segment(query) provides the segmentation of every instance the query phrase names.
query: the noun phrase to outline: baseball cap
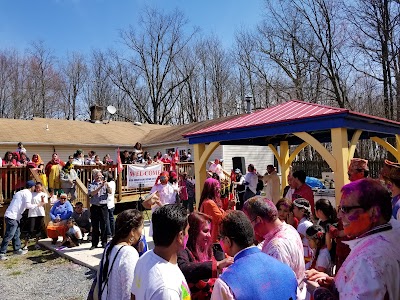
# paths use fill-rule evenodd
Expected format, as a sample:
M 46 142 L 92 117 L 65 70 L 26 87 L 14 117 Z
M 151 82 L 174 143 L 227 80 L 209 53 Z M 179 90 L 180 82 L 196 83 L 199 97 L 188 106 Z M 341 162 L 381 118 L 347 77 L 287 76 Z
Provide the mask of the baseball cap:
M 26 188 L 28 188 L 28 189 L 34 186 L 35 186 L 35 182 L 32 180 L 30 180 L 26 182 Z

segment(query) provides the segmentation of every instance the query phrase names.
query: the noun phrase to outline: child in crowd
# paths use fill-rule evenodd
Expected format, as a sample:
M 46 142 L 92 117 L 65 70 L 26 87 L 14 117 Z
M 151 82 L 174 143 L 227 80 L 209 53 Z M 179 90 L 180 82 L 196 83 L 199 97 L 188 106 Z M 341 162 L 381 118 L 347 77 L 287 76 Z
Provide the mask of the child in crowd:
M 65 238 L 62 243 L 63 246 L 72 247 L 80 246 L 79 245 L 82 241 L 82 233 L 80 229 L 73 218 L 69 218 L 66 224 L 68 228 Z
M 321 226 L 325 230 L 326 244 L 327 248 L 329 251 L 331 256 L 331 260 L 335 262 L 336 247 L 336 243 L 333 239 L 332 235 L 330 233 L 330 227 L 333 226 L 334 228 L 338 228 L 338 223 L 337 214 L 335 209 L 329 200 L 325 199 L 319 199 L 315 204 L 315 213 L 318 220 L 317 224 Z
M 294 216 L 299 220 L 299 223 L 297 229 L 302 239 L 304 252 L 305 265 L 306 269 L 310 269 L 312 261 L 313 255 L 313 251 L 310 247 L 308 241 L 306 237 L 306 230 L 314 224 L 310 221 L 311 211 L 311 207 L 309 201 L 303 198 L 299 198 L 293 201 L 293 212 Z
M 278 212 L 278 216 L 281 221 L 291 225 L 295 228 L 297 229 L 298 223 L 299 225 L 299 221 L 293 214 L 293 206 L 292 201 L 286 198 L 281 198 L 276 204 L 276 205 Z
M 311 266 L 311 268 L 327 274 L 331 276 L 332 274 L 332 262 L 330 254 L 325 241 L 325 236 L 326 234 L 324 229 L 319 225 L 313 225 L 306 230 L 306 236 L 308 240 L 310 246 L 313 250 L 315 254 Z
M 48 188 L 49 196 L 49 201 L 51 205 L 52 205 L 58 201 L 58 199 L 57 194 L 54 193 L 54 189 L 50 188 Z

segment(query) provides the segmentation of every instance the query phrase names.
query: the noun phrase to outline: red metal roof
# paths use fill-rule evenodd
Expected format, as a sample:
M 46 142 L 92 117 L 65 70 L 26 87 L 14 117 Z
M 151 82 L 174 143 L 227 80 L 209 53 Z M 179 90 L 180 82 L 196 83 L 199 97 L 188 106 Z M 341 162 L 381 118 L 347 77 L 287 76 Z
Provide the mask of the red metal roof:
M 253 112 L 249 114 L 243 115 L 231 120 L 214 125 L 203 129 L 185 134 L 185 136 L 188 136 L 232 129 L 239 128 L 243 128 L 289 121 L 330 115 L 346 112 L 349 110 L 345 109 L 337 108 L 295 100 L 292 100 L 276 106 Z

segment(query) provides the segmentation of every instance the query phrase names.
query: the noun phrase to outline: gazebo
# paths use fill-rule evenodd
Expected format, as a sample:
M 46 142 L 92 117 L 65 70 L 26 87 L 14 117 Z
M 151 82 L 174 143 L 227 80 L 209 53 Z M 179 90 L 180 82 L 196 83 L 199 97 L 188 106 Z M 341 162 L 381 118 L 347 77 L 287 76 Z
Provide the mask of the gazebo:
M 336 203 L 339 204 L 341 195 L 340 190 L 342 186 L 348 182 L 347 170 L 350 161 L 353 157 L 357 143 L 361 139 L 370 139 L 383 147 L 388 151 L 400 162 L 400 122 L 356 112 L 345 109 L 293 100 L 276 106 L 256 111 L 206 128 L 186 134 L 185 137 L 189 139 L 189 144 L 194 144 L 194 155 L 196 183 L 196 201 L 199 201 L 203 184 L 206 178 L 206 165 L 209 157 L 219 145 L 233 144 L 238 145 L 252 145 L 267 146 L 271 148 L 281 168 L 282 186 L 286 186 L 290 165 L 299 152 L 308 145 L 312 146 L 328 164 L 334 173 Z M 396 148 L 382 138 L 395 137 L 396 141 Z M 332 142 L 332 151 L 328 150 L 322 143 Z M 290 145 L 296 145 L 295 150 L 290 153 Z

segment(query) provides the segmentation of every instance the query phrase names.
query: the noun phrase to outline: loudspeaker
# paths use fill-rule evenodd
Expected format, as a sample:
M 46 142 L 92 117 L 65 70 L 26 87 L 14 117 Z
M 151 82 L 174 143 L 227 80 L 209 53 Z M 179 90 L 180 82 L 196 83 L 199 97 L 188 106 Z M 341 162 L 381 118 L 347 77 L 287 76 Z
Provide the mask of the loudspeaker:
M 232 159 L 233 165 L 233 169 L 236 170 L 237 168 L 240 169 L 242 174 L 245 174 L 246 172 L 245 158 L 243 157 L 233 157 Z

